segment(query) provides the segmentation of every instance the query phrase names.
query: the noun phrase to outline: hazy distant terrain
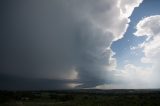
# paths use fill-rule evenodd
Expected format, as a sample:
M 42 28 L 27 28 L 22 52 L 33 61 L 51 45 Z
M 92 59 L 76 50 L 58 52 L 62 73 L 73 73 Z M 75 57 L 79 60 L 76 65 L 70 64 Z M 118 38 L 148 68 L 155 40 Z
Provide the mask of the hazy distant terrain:
M 15 92 L 17 91 L 12 92 L 6 91 L 1 91 L 0 94 L 0 106 L 160 106 L 160 90 L 59 90 L 57 91 L 21 91 Z

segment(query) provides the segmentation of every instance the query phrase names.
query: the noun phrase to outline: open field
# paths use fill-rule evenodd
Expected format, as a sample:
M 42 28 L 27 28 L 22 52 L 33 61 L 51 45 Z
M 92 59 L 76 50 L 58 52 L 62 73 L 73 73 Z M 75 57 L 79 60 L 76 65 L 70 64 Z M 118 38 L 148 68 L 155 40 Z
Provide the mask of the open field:
M 12 92 L 6 91 L 0 91 L 0 106 L 160 106 L 160 90 L 59 90 L 55 91 L 16 91 Z

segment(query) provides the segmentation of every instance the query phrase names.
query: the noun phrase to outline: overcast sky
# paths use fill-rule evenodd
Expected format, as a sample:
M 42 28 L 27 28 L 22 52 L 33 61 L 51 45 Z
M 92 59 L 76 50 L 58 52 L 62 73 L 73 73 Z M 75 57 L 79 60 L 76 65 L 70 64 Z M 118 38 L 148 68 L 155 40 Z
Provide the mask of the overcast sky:
M 159 6 L 160 2 L 157 0 L 92 0 L 12 0 L 14 1 L 6 0 L 0 0 L 0 46 L 1 50 L 0 55 L 0 89 L 19 90 L 32 90 L 36 89 L 41 90 L 64 89 L 95 88 L 104 89 L 139 88 L 159 88 L 160 86 L 159 72 L 160 44 L 159 42 L 160 38 L 160 19 Z

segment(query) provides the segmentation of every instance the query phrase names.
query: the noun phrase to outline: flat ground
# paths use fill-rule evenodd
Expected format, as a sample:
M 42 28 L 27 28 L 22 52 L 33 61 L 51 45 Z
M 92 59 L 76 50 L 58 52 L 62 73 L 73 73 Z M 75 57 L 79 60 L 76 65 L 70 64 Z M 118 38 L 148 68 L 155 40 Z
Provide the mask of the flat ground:
M 61 90 L 57 91 L 16 91 L 12 92 L 6 91 L 0 91 L 0 106 L 160 106 L 160 90 Z

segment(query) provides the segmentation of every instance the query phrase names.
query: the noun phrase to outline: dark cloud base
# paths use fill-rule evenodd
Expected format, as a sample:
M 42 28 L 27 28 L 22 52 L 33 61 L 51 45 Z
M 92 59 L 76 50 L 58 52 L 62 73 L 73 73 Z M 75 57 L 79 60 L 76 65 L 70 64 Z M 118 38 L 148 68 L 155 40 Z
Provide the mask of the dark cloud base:
M 52 90 L 56 89 L 58 90 L 63 89 L 61 90 L 66 89 L 71 89 L 67 84 L 75 82 L 76 81 L 71 80 L 67 80 L 51 79 L 35 79 L 20 77 L 13 76 L 4 74 L 0 74 L 0 90 Z

